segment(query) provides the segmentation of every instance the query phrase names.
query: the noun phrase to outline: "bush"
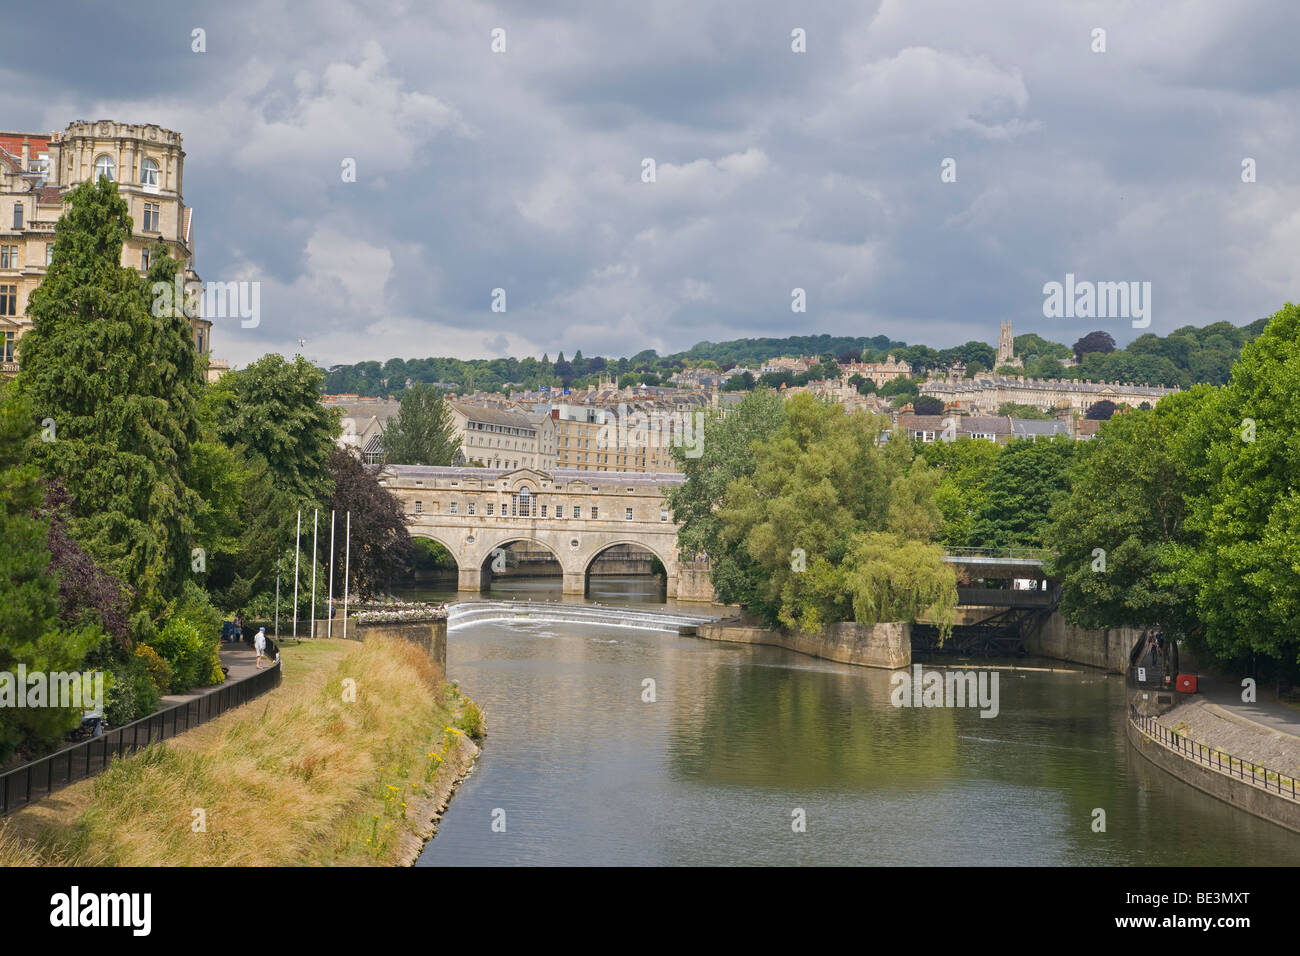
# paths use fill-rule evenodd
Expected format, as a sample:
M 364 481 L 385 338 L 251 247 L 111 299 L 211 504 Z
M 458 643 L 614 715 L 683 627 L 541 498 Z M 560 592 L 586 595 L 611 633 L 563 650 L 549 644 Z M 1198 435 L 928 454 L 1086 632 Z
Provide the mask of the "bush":
M 177 692 L 184 692 L 208 679 L 210 672 L 210 655 L 201 638 L 197 627 L 184 619 L 173 617 L 162 629 L 155 640 L 155 649 L 170 666 L 172 671 L 171 687 Z
M 194 653 L 195 657 L 187 674 L 193 677 L 184 684 L 184 690 L 196 686 L 209 686 L 220 683 L 225 679 L 220 666 L 220 640 L 223 620 L 221 612 L 213 605 L 206 592 L 192 581 L 186 581 L 180 597 L 173 604 L 168 624 L 181 622 L 193 628 L 198 649 Z M 175 661 L 169 661 L 175 670 Z
M 477 743 L 481 743 L 486 735 L 486 726 L 482 709 L 474 702 L 466 698 L 463 704 L 462 712 L 455 725 Z
M 106 682 L 104 716 L 110 726 L 118 727 L 152 713 L 157 709 L 161 696 L 143 659 L 134 657 L 129 663 L 120 663 L 106 674 Z
M 160 694 L 168 693 L 173 675 L 172 668 L 153 648 L 144 644 L 136 646 L 135 655 L 143 664 L 154 686 Z

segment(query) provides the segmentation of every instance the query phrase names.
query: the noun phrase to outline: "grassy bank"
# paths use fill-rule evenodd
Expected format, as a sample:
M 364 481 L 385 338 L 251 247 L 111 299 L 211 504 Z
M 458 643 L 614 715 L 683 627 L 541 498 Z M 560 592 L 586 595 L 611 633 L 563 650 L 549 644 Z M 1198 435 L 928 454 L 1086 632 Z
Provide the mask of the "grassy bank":
M 482 714 L 475 705 L 444 683 L 422 649 L 406 642 L 377 640 L 362 643 L 320 640 L 282 649 L 285 665 L 284 683 L 278 689 L 199 728 L 115 763 L 100 776 L 70 787 L 12 816 L 0 834 L 0 865 L 383 865 L 406 861 L 428 830 L 428 815 L 443 802 L 478 751 L 468 736 L 482 731 Z

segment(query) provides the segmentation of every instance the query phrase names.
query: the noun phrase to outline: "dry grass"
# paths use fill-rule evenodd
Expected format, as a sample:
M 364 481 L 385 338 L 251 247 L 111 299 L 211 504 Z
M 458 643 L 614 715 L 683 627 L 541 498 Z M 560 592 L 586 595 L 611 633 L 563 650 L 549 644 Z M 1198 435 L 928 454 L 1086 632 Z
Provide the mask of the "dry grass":
M 399 835 L 408 829 L 403 813 L 407 794 L 424 793 L 429 779 L 430 754 L 457 744 L 459 731 L 443 729 L 459 719 L 466 701 L 441 684 L 423 649 L 405 642 L 373 640 L 364 644 L 319 641 L 286 650 L 286 680 L 278 690 L 191 732 L 113 764 L 105 773 L 81 785 L 93 788 L 88 802 L 71 800 L 76 814 L 30 821 L 16 831 L 0 830 L 0 865 L 74 864 L 95 866 L 360 864 L 391 862 Z M 345 699 L 345 679 L 355 680 L 355 702 Z

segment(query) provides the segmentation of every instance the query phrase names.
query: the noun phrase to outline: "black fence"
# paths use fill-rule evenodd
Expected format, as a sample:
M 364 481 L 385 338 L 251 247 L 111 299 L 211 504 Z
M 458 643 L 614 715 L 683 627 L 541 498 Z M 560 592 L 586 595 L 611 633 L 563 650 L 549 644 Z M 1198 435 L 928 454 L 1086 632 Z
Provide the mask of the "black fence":
M 1295 777 L 1255 764 L 1251 761 L 1239 758 L 1197 742 L 1166 728 L 1153 717 L 1132 711 L 1129 718 L 1147 736 L 1184 756 L 1218 771 L 1243 780 L 1292 800 L 1298 799 Z
M 280 685 L 282 676 L 280 667 L 275 666 L 184 703 L 175 705 L 52 754 L 0 773 L 0 817 L 73 783 L 102 772 L 114 757 L 127 756 L 154 743 L 173 737 L 243 704 Z

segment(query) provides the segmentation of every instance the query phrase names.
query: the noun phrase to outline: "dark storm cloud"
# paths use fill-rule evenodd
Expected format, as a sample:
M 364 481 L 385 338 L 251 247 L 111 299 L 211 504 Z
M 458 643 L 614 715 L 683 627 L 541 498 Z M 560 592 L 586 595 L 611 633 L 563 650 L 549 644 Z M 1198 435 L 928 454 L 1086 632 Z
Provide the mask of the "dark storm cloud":
M 666 0 L 652 4 L 335 2 L 308 5 L 249 1 L 143 12 L 83 4 L 55 31 L 45 13 L 7 18 L 10 55 L 0 77 L 10 94 L 4 128 L 50 130 L 78 118 L 157 122 L 185 135 L 187 201 L 196 208 L 196 261 L 205 279 L 262 281 L 263 323 L 258 329 L 217 328 L 214 347 L 239 363 L 306 338 L 308 354 L 326 364 L 429 354 L 615 353 L 686 348 L 700 339 L 822 331 L 951 344 L 973 338 L 993 342 L 1001 318 L 1068 343 L 1097 326 L 1125 341 L 1137 333 L 1124 322 L 1044 319 L 1042 285 L 1065 277 L 1153 282 L 1155 332 L 1225 319 L 1243 324 L 1295 297 L 1297 93 L 1291 42 L 1300 23 L 1290 3 L 1183 2 L 1144 9 L 1116 1 L 1080 8 L 1031 2 L 827 4 Z M 791 288 L 807 289 L 809 313 L 790 313 Z M 1259 183 L 1241 183 L 1240 162 L 1258 160 Z M 189 51 L 194 27 L 207 30 L 207 54 Z M 957 183 L 939 182 L 944 157 L 957 160 Z M 1090 51 L 1092 28 L 1107 29 L 1107 52 Z M 808 53 L 790 52 L 793 28 L 806 30 Z M 506 29 L 507 52 L 490 52 L 491 30 Z M 490 312 L 494 288 L 506 289 L 508 312 Z M 341 182 L 340 162 L 355 159 L 359 181 Z M 656 159 L 657 183 L 641 182 L 643 158 Z

